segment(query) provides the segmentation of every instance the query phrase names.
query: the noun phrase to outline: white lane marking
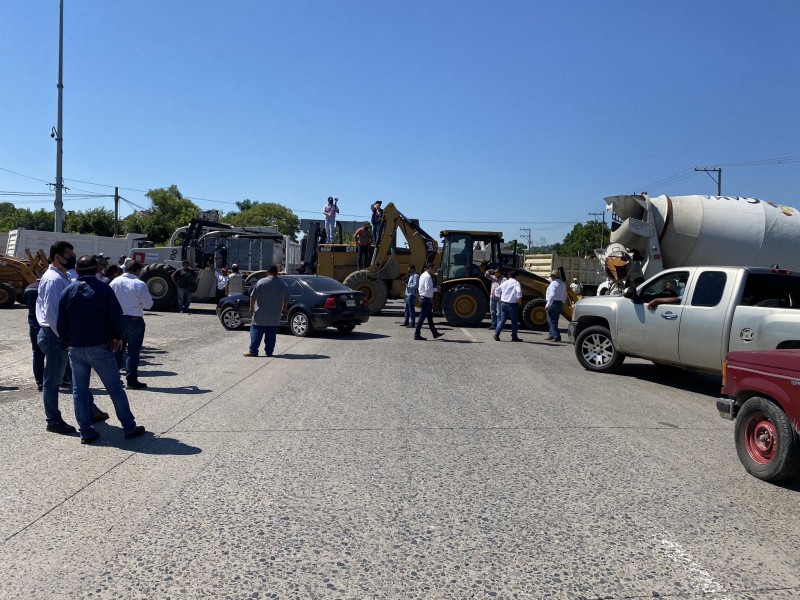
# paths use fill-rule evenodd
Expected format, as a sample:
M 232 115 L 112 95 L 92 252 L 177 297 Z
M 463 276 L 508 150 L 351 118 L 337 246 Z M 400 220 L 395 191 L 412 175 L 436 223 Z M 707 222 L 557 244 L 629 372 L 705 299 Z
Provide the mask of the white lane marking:
M 475 341 L 475 338 L 464 328 L 460 328 L 460 331 L 464 333 L 470 340 Z
M 731 600 L 729 596 L 724 595 L 725 590 L 724 586 L 713 578 L 711 574 L 697 563 L 692 555 L 684 549 L 682 545 L 667 539 L 667 533 L 662 531 L 660 535 L 655 536 L 657 540 L 665 551 L 668 557 L 682 566 L 690 578 L 694 580 L 699 586 L 703 593 L 712 594 L 723 594 L 719 600 Z

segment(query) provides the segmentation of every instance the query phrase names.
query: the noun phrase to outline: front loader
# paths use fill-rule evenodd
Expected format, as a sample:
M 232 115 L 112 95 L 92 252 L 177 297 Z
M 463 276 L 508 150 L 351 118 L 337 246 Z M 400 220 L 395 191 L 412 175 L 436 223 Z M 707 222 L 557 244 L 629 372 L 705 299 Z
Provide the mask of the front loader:
M 7 255 L 0 255 L 0 308 L 10 308 L 16 300 L 22 302 L 22 295 L 26 287 L 40 278 L 47 269 L 49 264 L 44 251 L 39 249 L 34 256 L 26 247 L 27 260 Z

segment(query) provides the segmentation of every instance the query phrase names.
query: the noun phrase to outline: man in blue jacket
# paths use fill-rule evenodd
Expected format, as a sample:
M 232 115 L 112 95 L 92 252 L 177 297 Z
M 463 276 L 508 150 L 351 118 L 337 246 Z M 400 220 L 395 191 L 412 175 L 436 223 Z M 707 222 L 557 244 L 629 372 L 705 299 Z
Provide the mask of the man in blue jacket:
M 82 256 L 77 262 L 78 279 L 63 291 L 60 297 L 57 324 L 58 337 L 66 344 L 73 375 L 73 404 L 82 444 L 89 444 L 99 439 L 100 435 L 92 425 L 92 411 L 89 384 L 92 368 L 96 371 L 112 400 L 117 417 L 122 425 L 125 439 L 136 438 L 145 432 L 144 426 L 137 426 L 119 376 L 119 372 L 113 352 L 122 346 L 122 309 L 112 289 L 106 284 L 96 278 L 97 262 L 93 256 Z

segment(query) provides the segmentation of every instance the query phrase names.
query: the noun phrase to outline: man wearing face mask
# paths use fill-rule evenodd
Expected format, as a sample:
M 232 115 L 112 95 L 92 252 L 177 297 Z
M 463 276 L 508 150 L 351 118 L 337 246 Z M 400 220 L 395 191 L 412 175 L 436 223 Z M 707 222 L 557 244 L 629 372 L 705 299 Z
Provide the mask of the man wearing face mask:
M 139 262 L 133 261 L 125 273 L 111 282 L 110 286 L 122 308 L 122 347 L 115 352 L 117 367 L 121 368 L 124 351 L 127 347 L 126 373 L 127 387 L 131 389 L 139 389 L 146 388 L 148 384 L 138 381 L 138 375 L 139 357 L 143 342 L 145 331 L 144 310 L 152 308 L 153 300 L 146 284 L 139 279 L 143 267 Z
M 75 268 L 76 258 L 72 244 L 61 240 L 51 246 L 49 257 L 51 264 L 42 277 L 39 285 L 36 303 L 36 318 L 40 327 L 37 339 L 38 346 L 45 355 L 45 364 L 43 376 L 43 402 L 47 424 L 46 431 L 63 434 L 70 434 L 76 431 L 74 426 L 68 424 L 63 420 L 58 404 L 59 387 L 64 377 L 68 359 L 67 349 L 57 332 L 57 328 L 60 295 L 71 283 L 67 272 Z M 91 404 L 92 418 L 95 422 L 107 419 L 109 415 L 98 409 L 92 399 Z

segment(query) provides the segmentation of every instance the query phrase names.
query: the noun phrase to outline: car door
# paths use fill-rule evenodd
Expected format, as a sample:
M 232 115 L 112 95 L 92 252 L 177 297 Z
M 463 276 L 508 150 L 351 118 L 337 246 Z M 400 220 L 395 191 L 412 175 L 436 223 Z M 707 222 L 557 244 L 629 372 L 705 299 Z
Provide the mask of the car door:
M 292 307 L 298 303 L 305 292 L 303 284 L 298 280 L 287 281 L 285 278 L 284 281 L 288 286 L 290 295 L 289 304 L 289 309 L 286 314 L 282 314 L 280 320 L 280 326 L 288 326 L 288 314 L 292 311 Z
M 679 361 L 679 342 L 680 324 L 683 307 L 682 294 L 689 276 L 689 271 L 671 271 L 645 283 L 639 290 L 636 298 L 620 303 L 617 324 L 618 346 L 621 352 L 657 361 L 674 362 Z M 670 288 L 675 290 L 677 294 L 675 303 L 660 304 L 652 310 L 647 309 L 647 303 L 654 298 L 667 296 Z
M 723 269 L 701 271 L 695 279 L 685 304 L 680 322 L 679 351 L 681 364 L 692 367 L 716 370 L 720 369 L 724 355 L 723 347 L 727 346 L 724 329 L 735 282 L 735 278 Z

